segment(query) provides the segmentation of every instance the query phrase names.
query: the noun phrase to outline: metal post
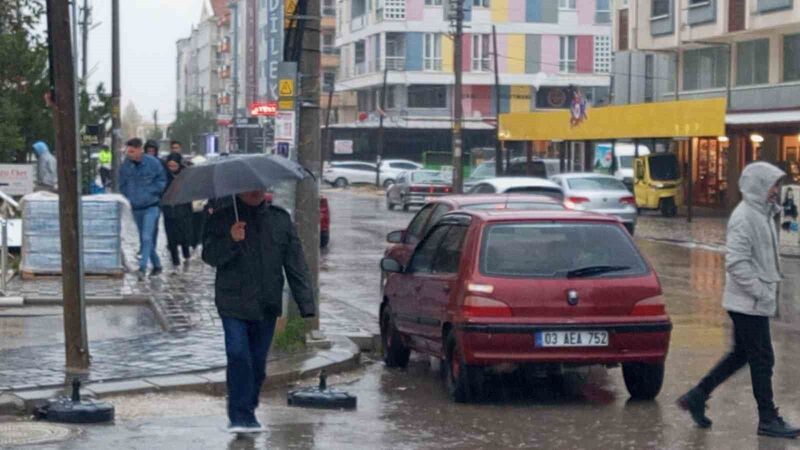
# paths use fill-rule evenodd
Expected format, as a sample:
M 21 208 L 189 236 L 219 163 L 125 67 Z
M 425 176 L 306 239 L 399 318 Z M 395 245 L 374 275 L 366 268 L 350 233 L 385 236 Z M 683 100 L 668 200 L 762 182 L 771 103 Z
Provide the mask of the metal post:
M 82 54 L 81 83 L 84 88 L 87 89 L 88 81 L 88 39 L 89 25 L 91 14 L 91 10 L 88 4 L 88 0 L 84 0 L 82 9 L 83 11 L 83 20 L 81 24 L 82 34 Z
M 237 118 L 238 112 L 239 78 L 239 72 L 238 68 L 239 64 L 239 19 L 238 0 L 233 0 L 229 3 L 229 7 L 233 10 L 233 18 L 232 22 L 233 30 L 233 99 L 232 122 L 231 152 L 235 153 L 239 151 L 238 144 L 238 129 Z
M 495 139 L 496 137 L 495 150 L 495 175 L 499 178 L 503 173 L 503 161 L 502 154 L 503 148 L 499 134 L 500 108 L 501 104 L 500 95 L 499 67 L 498 58 L 497 43 L 496 26 L 492 25 L 493 58 L 494 60 L 494 86 L 495 96 L 496 118 Z
M 7 286 L 6 281 L 7 276 L 8 256 L 8 242 L 7 233 L 8 219 L 2 219 L 2 253 L 0 256 L 0 270 L 2 271 L 2 275 L 0 277 L 0 290 L 5 294 Z
M 454 87 L 453 126 L 452 140 L 453 152 L 453 192 L 459 194 L 463 192 L 462 137 L 462 75 L 463 69 L 462 65 L 464 4 L 464 0 L 457 0 L 456 27 L 454 38 L 454 55 L 453 59 L 455 80 Z
M 332 160 L 332 139 L 330 128 L 330 124 L 332 104 L 332 99 L 334 91 L 334 85 L 330 85 L 329 89 L 327 103 L 326 115 L 325 124 L 325 144 L 326 150 L 322 156 L 320 170 L 322 170 L 322 165 L 324 162 L 324 160 Z
M 76 77 L 74 64 L 68 2 L 63 0 L 47 0 L 48 34 L 52 55 L 55 89 L 53 115 L 56 134 L 55 146 L 58 163 L 59 219 L 61 242 L 61 252 L 65 345 L 67 371 L 80 371 L 88 369 L 90 363 L 83 293 L 83 264 L 81 258 L 81 241 L 80 198 L 79 193 L 80 165 L 77 159 L 78 139 L 76 113 Z
M 120 52 L 120 43 L 119 0 L 112 0 L 112 142 L 111 146 L 112 158 L 111 184 L 115 192 L 119 191 L 118 181 L 118 174 L 121 156 L 120 151 L 122 146 L 121 111 Z
M 688 149 L 688 187 L 687 210 L 687 222 L 690 223 L 692 222 L 693 212 L 693 143 L 691 139 L 686 140 Z
M 380 180 L 381 166 L 381 162 L 383 157 L 385 141 L 384 130 L 384 120 L 386 105 L 386 99 L 387 81 L 389 69 L 387 65 L 384 69 L 380 103 L 379 121 L 378 142 L 376 160 L 377 167 L 375 185 L 379 189 L 381 186 Z M 327 129 L 327 123 L 326 125 L 326 131 Z

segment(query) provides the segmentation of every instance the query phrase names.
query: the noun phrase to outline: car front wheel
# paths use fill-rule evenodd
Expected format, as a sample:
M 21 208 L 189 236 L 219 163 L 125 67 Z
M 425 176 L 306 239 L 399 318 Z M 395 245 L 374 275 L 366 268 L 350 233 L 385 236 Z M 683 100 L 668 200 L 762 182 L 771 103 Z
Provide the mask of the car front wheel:
M 399 332 L 396 328 L 391 313 L 391 308 L 387 305 L 382 312 L 380 325 L 383 359 L 386 366 L 392 368 L 396 367 L 403 368 L 407 366 L 410 355 L 410 349 L 405 345 Z
M 344 188 L 348 186 L 348 180 L 342 177 L 338 178 L 334 181 L 334 187 L 339 188 Z
M 483 372 L 481 367 L 469 365 L 464 362 L 462 351 L 454 334 L 451 332 L 447 334 L 445 350 L 446 348 L 445 360 L 442 362 L 444 382 L 449 395 L 453 401 L 460 403 L 472 402 L 479 398 L 482 390 L 483 380 Z
M 665 367 L 663 363 L 656 364 L 640 363 L 626 363 L 622 365 L 623 377 L 628 391 L 632 398 L 639 400 L 652 400 L 659 394 L 664 380 Z
M 395 182 L 393 179 L 388 179 L 384 181 L 383 185 L 384 189 L 387 189 L 392 186 Z

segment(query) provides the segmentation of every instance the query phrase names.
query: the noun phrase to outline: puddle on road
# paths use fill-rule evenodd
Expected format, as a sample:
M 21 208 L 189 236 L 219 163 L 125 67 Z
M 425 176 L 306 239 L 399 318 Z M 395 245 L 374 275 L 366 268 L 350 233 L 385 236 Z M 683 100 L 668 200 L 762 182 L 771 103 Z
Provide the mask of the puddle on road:
M 0 308 L 0 349 L 6 349 L 30 346 L 64 343 L 62 314 L 63 310 L 61 306 L 35 306 L 30 307 Z M 129 337 L 162 331 L 154 313 L 149 307 L 142 305 L 120 305 L 118 306 L 88 306 L 86 310 L 88 335 L 90 341 L 124 337 Z

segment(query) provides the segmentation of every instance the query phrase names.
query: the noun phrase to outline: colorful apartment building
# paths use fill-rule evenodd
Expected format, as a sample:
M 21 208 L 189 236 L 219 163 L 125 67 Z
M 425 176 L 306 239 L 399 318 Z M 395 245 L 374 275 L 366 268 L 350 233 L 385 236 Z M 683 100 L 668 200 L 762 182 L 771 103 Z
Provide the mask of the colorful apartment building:
M 496 27 L 500 112 L 515 112 L 568 107 L 574 92 L 578 90 L 591 105 L 608 104 L 611 61 L 611 0 L 466 0 L 462 60 L 454 63 L 452 25 L 446 18 L 448 6 L 445 0 L 341 0 L 338 10 L 336 44 L 342 55 L 335 90 L 356 93 L 358 114 L 354 119 L 336 124 L 336 139 L 353 139 L 356 157 L 367 159 L 375 156 L 375 131 L 378 127 L 384 74 L 387 86 L 384 113 L 386 156 L 416 156 L 425 151 L 450 151 L 451 140 L 454 70 L 457 63 L 463 70 L 464 139 L 466 149 L 493 145 L 496 112 L 494 44 L 492 40 L 492 26 Z

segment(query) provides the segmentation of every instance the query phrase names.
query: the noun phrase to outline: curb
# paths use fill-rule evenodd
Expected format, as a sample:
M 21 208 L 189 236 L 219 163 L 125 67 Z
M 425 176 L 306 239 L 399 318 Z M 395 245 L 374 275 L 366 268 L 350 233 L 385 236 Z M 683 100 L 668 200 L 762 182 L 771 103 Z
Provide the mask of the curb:
M 268 368 L 267 379 L 262 390 L 270 389 L 302 379 L 315 376 L 323 369 L 330 374 L 356 369 L 361 361 L 361 348 L 348 338 L 332 336 L 330 349 L 313 351 L 309 353 L 288 356 L 271 362 Z M 83 396 L 93 398 L 159 392 L 197 392 L 215 395 L 223 395 L 226 391 L 226 369 L 215 369 L 206 371 L 99 383 L 90 383 L 81 388 Z M 61 387 L 10 392 L 0 392 L 0 415 L 17 415 L 32 414 L 36 407 L 59 395 L 68 395 L 68 388 Z

